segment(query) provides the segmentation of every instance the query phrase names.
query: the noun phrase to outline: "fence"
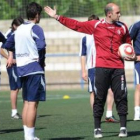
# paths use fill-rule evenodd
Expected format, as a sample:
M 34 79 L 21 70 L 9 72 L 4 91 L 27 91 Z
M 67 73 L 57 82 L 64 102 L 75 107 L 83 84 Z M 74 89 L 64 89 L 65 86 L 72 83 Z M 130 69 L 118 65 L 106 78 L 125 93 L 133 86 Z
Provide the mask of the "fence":
M 81 72 L 80 59 L 78 54 L 76 53 L 68 53 L 62 54 L 64 53 L 59 53 L 55 54 L 49 53 L 50 54 L 46 54 L 46 63 L 45 72 L 47 87 L 47 89 L 69 89 L 73 88 L 78 89 L 83 88 L 87 88 L 87 83 L 84 82 L 81 77 Z M 134 83 L 133 67 L 133 63 L 131 62 L 126 62 L 125 66 L 126 70 L 127 85 L 133 87 Z M 1 84 L 1 88 L 2 90 L 6 90 L 9 89 L 8 78 L 5 65 L 6 64 L 6 60 L 2 59 L 2 75 L 1 80 L 2 78 Z

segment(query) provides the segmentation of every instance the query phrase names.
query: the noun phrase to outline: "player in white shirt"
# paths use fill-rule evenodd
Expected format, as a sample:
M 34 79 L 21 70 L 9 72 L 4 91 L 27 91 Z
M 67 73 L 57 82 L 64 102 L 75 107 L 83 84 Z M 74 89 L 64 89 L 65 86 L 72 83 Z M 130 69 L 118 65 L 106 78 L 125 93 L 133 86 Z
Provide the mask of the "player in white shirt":
M 15 51 L 17 67 L 17 71 L 20 78 L 21 76 L 22 84 L 23 96 L 24 104 L 22 114 L 23 125 L 24 131 L 24 136 L 25 140 L 39 140 L 39 138 L 35 137 L 35 126 L 37 110 L 38 105 L 39 101 L 45 101 L 46 99 L 46 88 L 44 71 L 46 46 L 44 33 L 41 27 L 36 24 L 39 23 L 42 10 L 42 7 L 38 4 L 35 2 L 33 2 L 28 5 L 27 6 L 26 10 L 28 21 L 23 23 L 23 24 L 18 27 L 15 33 L 15 35 L 11 36 L 10 37 L 5 44 L 4 47 L 10 51 Z
M 91 108 L 93 108 L 94 100 L 94 75 L 95 71 L 96 55 L 96 51 L 95 44 L 94 40 L 93 35 L 88 35 L 87 33 L 82 39 L 80 45 L 80 51 L 79 55 L 81 56 L 81 65 L 82 73 L 82 77 L 84 81 L 88 81 L 88 90 L 90 93 L 90 102 Z M 114 99 L 113 94 L 111 89 L 109 89 L 108 92 L 107 100 L 107 104 L 106 119 L 105 117 L 106 122 L 120 122 L 113 116 L 112 112 L 114 101 Z M 91 15 L 88 19 L 89 21 L 92 20 L 99 20 L 99 18 L 95 15 Z

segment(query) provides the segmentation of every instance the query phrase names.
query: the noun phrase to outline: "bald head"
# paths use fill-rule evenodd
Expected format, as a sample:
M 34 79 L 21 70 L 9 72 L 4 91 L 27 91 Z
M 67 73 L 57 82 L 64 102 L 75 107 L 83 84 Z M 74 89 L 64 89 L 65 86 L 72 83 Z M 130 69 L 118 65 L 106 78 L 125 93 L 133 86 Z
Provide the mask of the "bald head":
M 104 10 L 105 12 L 106 17 L 108 13 L 113 11 L 114 9 L 120 7 L 114 3 L 110 3 L 108 4 L 107 4 Z

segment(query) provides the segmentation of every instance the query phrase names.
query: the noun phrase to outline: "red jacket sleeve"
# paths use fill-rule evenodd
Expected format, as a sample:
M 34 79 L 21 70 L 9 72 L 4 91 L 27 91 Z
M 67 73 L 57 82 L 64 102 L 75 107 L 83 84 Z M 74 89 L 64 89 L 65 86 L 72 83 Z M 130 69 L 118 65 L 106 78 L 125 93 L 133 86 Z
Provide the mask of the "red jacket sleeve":
M 94 30 L 94 26 L 97 21 L 97 20 L 88 21 L 84 22 L 80 22 L 76 20 L 69 18 L 61 16 L 60 16 L 58 20 L 60 23 L 69 28 L 78 32 L 86 33 L 87 34 L 93 34 Z

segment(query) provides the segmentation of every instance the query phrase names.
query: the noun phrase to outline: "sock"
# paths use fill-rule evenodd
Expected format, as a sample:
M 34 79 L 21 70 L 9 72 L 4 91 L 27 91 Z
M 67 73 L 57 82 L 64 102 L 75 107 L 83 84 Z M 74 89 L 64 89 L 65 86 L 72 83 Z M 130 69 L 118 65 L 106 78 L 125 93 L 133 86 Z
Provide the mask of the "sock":
M 26 130 L 27 134 L 26 137 L 28 137 L 30 139 L 34 139 L 34 134 L 35 128 L 34 127 L 30 128 L 26 126 Z
M 111 117 L 112 115 L 112 111 L 106 111 L 106 117 Z
M 12 118 L 17 112 L 17 109 L 12 109 L 12 116 L 11 114 Z
M 140 107 L 138 106 L 136 106 L 134 107 L 135 115 L 139 117 L 140 113 Z
M 24 137 L 28 136 L 27 135 L 27 132 L 26 127 L 28 126 L 24 125 L 23 124 L 24 133 Z
M 101 130 L 101 128 L 97 128 L 93 130 L 95 131 L 98 130 L 96 129 Z
M 126 129 L 126 127 L 121 127 L 120 130 Z
M 139 107 L 139 118 L 140 116 L 140 105 Z

